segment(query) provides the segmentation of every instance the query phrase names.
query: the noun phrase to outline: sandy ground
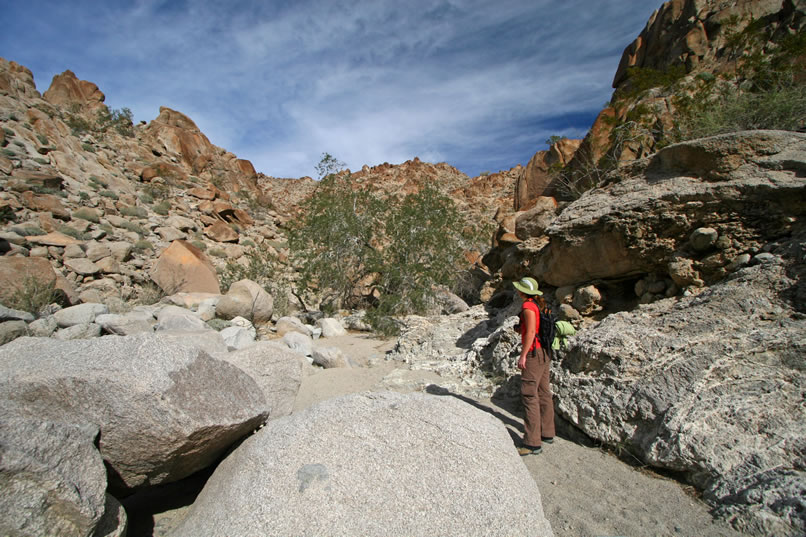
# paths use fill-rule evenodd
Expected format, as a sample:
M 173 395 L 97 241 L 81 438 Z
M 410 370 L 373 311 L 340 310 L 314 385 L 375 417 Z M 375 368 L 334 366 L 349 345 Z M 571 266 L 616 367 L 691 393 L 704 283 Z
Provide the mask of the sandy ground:
M 599 448 L 583 445 L 560 433 L 552 445 L 545 445 L 541 455 L 523 457 L 523 462 L 537 483 L 542 497 L 543 508 L 556 537 L 653 537 L 670 536 L 703 537 L 737 537 L 742 536 L 723 522 L 712 518 L 705 503 L 696 498 L 692 489 L 643 469 L 632 466 Z M 312 367 L 307 369 L 294 406 L 296 412 L 325 399 L 353 393 L 391 388 L 384 378 L 394 378 L 405 382 L 391 383 L 392 389 L 407 391 L 438 385 L 441 377 L 433 373 L 407 370 L 405 364 L 386 361 L 383 355 L 393 347 L 393 341 L 374 339 L 360 333 L 317 341 L 317 345 L 341 348 L 352 361 L 354 367 L 324 370 Z M 165 536 L 186 514 L 188 506 L 210 473 L 203 473 L 186 482 L 166 487 L 154 497 L 124 501 L 130 520 L 129 537 Z M 492 414 L 503 422 L 516 444 L 523 431 L 520 411 L 489 400 L 476 400 L 447 393 Z

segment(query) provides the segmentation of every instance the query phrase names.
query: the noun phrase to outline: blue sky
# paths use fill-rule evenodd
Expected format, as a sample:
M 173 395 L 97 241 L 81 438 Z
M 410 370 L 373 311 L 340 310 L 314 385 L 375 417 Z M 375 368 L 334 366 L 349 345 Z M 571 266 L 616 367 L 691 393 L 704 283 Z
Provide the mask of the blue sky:
M 365 164 L 400 163 L 416 156 L 427 162 L 446 162 L 473 176 L 526 164 L 551 135 L 582 137 L 612 93 L 611 83 L 623 50 L 640 32 L 661 0 L 450 0 L 446 1 L 334 0 L 151 0 L 117 1 L 16 0 L 4 2 L 0 56 L 31 68 L 39 91 L 46 91 L 54 75 L 70 69 L 81 79 L 97 83 L 111 108 L 130 107 L 136 120 L 152 121 L 163 105 L 189 115 L 213 143 L 253 162 L 258 171 L 277 177 L 313 176 L 322 153 L 329 152 L 355 171 Z

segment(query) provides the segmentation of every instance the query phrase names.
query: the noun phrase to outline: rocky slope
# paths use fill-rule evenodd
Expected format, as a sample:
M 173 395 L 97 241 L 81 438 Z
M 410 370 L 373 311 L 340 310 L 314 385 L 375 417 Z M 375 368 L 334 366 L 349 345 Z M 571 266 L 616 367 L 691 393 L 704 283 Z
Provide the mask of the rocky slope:
M 174 241 L 185 241 L 198 251 L 190 256 L 220 272 L 227 261 L 248 264 L 249 248 L 259 247 L 284 257 L 284 228 L 300 216 L 302 202 L 314 192 L 316 182 L 309 178 L 279 179 L 256 173 L 251 163 L 211 144 L 188 116 L 166 108 L 149 124 L 132 125 L 124 111 L 109 110 L 104 103 L 105 96 L 94 83 L 78 80 L 70 70 L 55 76 L 49 89 L 40 96 L 29 70 L 11 61 L 0 59 L 0 240 L 7 255 L 48 259 L 61 279 L 59 285 L 70 302 L 146 299 L 153 281 L 165 291 L 218 291 L 216 285 L 181 281 L 187 275 L 154 275 L 162 270 L 158 261 Z M 428 164 L 415 159 L 399 165 L 381 164 L 352 173 L 355 185 L 389 196 L 410 193 L 429 183 L 454 198 L 473 224 L 484 227 L 499 210 L 512 207 L 514 170 L 471 179 L 446 164 Z M 4 285 L 6 291 L 20 287 L 12 282 Z M 31 267 L 31 263 L 16 260 L 17 265 Z

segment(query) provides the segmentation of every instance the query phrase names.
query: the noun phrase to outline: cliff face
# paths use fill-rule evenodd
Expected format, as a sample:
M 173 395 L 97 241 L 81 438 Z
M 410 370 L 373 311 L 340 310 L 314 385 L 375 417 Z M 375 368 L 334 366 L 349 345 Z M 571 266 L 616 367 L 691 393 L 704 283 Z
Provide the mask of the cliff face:
M 625 162 L 650 155 L 675 136 L 674 129 L 682 97 L 709 98 L 700 91 L 704 81 L 713 81 L 726 87 L 741 88 L 751 85 L 753 64 L 770 65 L 782 51 L 781 42 L 806 30 L 806 5 L 798 1 L 784 0 L 673 0 L 665 3 L 655 12 L 640 35 L 625 50 L 613 80 L 614 93 L 609 107 L 600 114 L 584 141 L 572 167 L 583 167 L 608 156 L 612 162 Z M 806 65 L 806 49 L 801 45 L 787 52 L 786 64 Z M 715 94 L 723 90 L 715 86 L 706 90 Z
M 791 0 L 671 0 L 663 4 L 652 16 L 641 33 L 624 51 L 613 80 L 614 93 L 609 105 L 601 111 L 583 141 L 564 146 L 557 144 L 535 154 L 517 182 L 515 211 L 528 209 L 540 195 L 572 200 L 591 185 L 599 183 L 607 170 L 618 164 L 645 157 L 671 142 L 679 141 L 678 124 L 679 107 L 689 98 L 709 99 L 727 88 L 747 87 L 754 65 L 771 65 L 783 52 L 787 56 L 782 62 L 792 66 L 794 78 L 806 84 L 806 48 L 802 44 L 785 51 L 781 45 L 786 39 L 791 41 L 806 30 L 806 4 Z M 578 189 L 571 185 L 581 181 Z

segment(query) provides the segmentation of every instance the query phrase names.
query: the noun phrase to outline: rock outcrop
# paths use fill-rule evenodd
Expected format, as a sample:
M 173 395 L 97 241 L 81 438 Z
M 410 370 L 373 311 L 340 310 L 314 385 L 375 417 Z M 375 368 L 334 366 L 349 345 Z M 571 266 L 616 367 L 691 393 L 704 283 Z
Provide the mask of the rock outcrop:
M 672 471 L 699 487 L 718 514 L 731 520 L 735 527 L 754 535 L 797 535 L 806 530 L 806 473 L 803 469 L 806 446 L 806 410 L 802 404 L 806 378 L 803 358 L 806 353 L 806 318 L 792 307 L 793 290 L 798 284 L 782 257 L 775 256 L 743 270 L 696 296 L 664 300 L 633 311 L 610 315 L 596 327 L 571 338 L 569 350 L 552 367 L 558 413 L 593 439 L 624 449 L 651 466 Z M 805 248 L 804 235 L 793 245 L 796 250 Z
M 536 254 L 531 274 L 556 287 L 601 279 L 622 279 L 652 273 L 670 277 L 681 288 L 715 282 L 723 278 L 740 263 L 742 254 L 759 254 L 764 246 L 792 232 L 806 211 L 806 184 L 802 179 L 806 163 L 806 134 L 772 131 L 752 131 L 687 142 L 665 148 L 651 157 L 638 161 L 617 171 L 606 186 L 589 192 L 564 210 L 546 231 L 551 242 Z M 698 228 L 714 228 L 720 237 L 705 251 L 693 247 L 689 240 Z
M 383 393 L 348 396 L 325 402 L 303 412 L 269 422 L 260 432 L 248 439 L 217 468 L 183 522 L 171 533 L 172 537 L 195 536 L 212 533 L 234 537 L 261 534 L 292 535 L 315 534 L 385 536 L 438 535 L 463 536 L 552 536 L 552 530 L 544 516 L 538 488 L 519 458 L 503 425 L 495 418 L 453 397 Z

